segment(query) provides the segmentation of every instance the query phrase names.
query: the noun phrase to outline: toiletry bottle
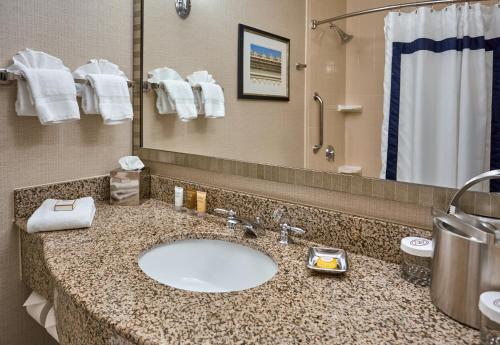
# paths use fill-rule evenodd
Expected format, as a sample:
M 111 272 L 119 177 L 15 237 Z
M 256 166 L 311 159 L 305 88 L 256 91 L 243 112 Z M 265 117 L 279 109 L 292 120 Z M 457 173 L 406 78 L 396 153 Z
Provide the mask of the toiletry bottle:
M 183 197 L 184 191 L 182 187 L 176 186 L 175 189 L 175 202 L 174 204 L 175 210 L 179 212 L 183 210 Z
M 195 213 L 196 211 L 196 192 L 194 189 L 188 188 L 187 187 L 186 194 L 185 203 L 185 207 L 188 213 Z
M 200 217 L 205 217 L 206 215 L 206 192 L 198 191 L 197 192 L 197 216 Z

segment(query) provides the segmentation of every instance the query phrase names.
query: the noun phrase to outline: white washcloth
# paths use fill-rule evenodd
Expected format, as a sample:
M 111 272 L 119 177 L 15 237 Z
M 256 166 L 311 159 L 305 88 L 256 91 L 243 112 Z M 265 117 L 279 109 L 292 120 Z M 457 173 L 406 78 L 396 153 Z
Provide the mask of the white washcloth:
M 176 114 L 175 104 L 168 94 L 166 90 L 162 87 L 155 89 L 157 95 L 156 106 L 159 114 Z M 183 81 L 182 77 L 174 70 L 166 67 L 162 67 L 151 71 L 148 74 L 148 82 L 155 83 L 159 85 L 161 80 L 174 80 Z
M 118 66 L 104 59 L 92 59 L 85 65 L 81 66 L 73 72 L 74 78 L 82 79 L 86 79 L 90 82 L 78 86 L 78 93 L 82 98 L 82 109 L 87 114 L 101 114 L 105 124 L 113 125 L 131 121 L 133 118 L 133 110 L 130 99 L 126 74 L 120 70 Z
M 80 119 L 79 109 L 76 100 L 76 87 L 72 76 L 68 68 L 63 64 L 61 60 L 43 52 L 27 49 L 17 53 L 13 58 L 13 64 L 8 67 L 8 71 L 16 74 L 24 78 L 18 80 L 18 90 L 16 104 L 16 111 L 19 116 L 38 116 L 41 123 L 44 125 L 56 124 Z
M 54 207 L 58 200 L 54 199 L 47 199 L 42 204 L 33 214 L 29 219 L 27 225 L 27 231 L 30 233 L 45 231 L 63 230 L 87 228 L 91 226 L 96 210 L 94 200 L 92 197 L 85 197 L 75 201 L 75 208 L 71 211 L 54 211 Z
M 196 91 L 195 93 L 197 108 L 198 112 L 204 114 L 209 118 L 219 118 L 225 116 L 225 105 L 224 94 L 222 89 L 207 71 L 197 71 L 187 77 L 188 80 L 191 86 L 195 87 L 197 86 L 201 87 L 201 91 Z
M 160 86 L 165 89 L 168 94 L 169 99 L 171 99 L 175 105 L 175 109 L 181 121 L 189 121 L 197 118 L 197 110 L 195 104 L 195 100 L 192 88 L 191 88 L 190 84 L 184 81 L 174 80 L 160 80 Z

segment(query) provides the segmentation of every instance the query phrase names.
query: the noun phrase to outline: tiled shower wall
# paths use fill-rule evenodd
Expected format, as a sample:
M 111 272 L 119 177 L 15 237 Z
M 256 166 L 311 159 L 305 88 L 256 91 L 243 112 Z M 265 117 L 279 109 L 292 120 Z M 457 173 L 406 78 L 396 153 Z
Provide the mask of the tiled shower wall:
M 340 43 L 336 34 L 329 29 L 328 25 L 323 25 L 314 30 L 307 27 L 307 49 L 308 61 L 306 87 L 306 141 L 305 152 L 307 169 L 327 171 L 337 171 L 338 167 L 345 164 L 345 115 L 337 111 L 337 104 L 343 104 L 345 99 L 346 71 L 346 46 Z M 308 5 L 308 19 L 322 19 L 326 16 L 333 16 L 346 13 L 346 0 L 309 0 Z M 313 153 L 312 147 L 319 142 L 319 104 L 312 98 L 316 91 L 325 101 L 324 122 L 324 147 L 318 153 Z M 325 155 L 326 145 L 332 145 L 337 153 L 334 161 L 327 161 Z M 340 22 L 339 26 L 345 29 L 345 22 Z
M 81 121 L 61 125 L 44 127 L 40 125 L 37 118 L 17 117 L 15 113 L 16 85 L 0 86 L 0 165 L 1 169 L 0 200 L 0 341 L 2 345 L 35 345 L 55 344 L 48 334 L 26 314 L 22 306 L 30 291 L 20 282 L 18 254 L 18 232 L 12 225 L 13 213 L 13 192 L 14 188 L 105 174 L 116 167 L 119 157 L 130 154 L 132 144 L 131 125 L 103 126 L 100 116 L 82 115 Z M 1 34 L 0 67 L 7 66 L 15 53 L 27 47 L 44 51 L 60 58 L 72 70 L 92 58 L 105 58 L 119 65 L 126 74 L 132 77 L 132 39 L 133 7 L 132 0 L 85 1 L 69 0 L 18 0 L 14 1 L 0 1 L 0 30 Z

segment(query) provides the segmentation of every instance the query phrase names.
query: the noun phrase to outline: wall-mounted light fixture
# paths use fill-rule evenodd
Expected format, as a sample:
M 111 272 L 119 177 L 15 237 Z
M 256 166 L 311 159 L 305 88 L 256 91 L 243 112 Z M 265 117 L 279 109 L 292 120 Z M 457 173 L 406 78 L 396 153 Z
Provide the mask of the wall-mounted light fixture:
M 175 0 L 175 5 L 177 14 L 183 19 L 185 19 L 189 16 L 191 8 L 191 0 Z

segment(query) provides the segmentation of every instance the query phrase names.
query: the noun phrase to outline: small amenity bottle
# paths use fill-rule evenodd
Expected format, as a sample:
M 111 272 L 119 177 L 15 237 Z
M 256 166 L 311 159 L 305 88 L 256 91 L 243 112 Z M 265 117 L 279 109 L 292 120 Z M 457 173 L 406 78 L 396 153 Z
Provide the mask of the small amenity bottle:
M 185 200 L 184 205 L 188 213 L 195 213 L 196 211 L 196 200 L 197 196 L 196 191 L 190 188 L 189 187 L 186 191 L 186 196 Z
M 174 207 L 176 211 L 181 212 L 183 209 L 183 197 L 184 191 L 182 187 L 176 186 L 175 189 L 175 194 Z
M 197 192 L 197 216 L 200 217 L 205 217 L 206 215 L 206 192 L 198 191 Z

